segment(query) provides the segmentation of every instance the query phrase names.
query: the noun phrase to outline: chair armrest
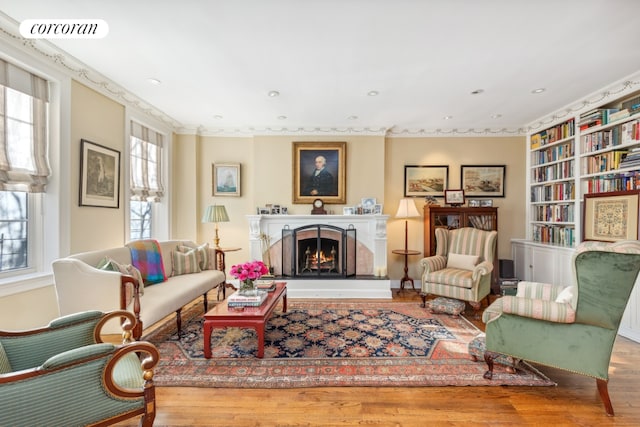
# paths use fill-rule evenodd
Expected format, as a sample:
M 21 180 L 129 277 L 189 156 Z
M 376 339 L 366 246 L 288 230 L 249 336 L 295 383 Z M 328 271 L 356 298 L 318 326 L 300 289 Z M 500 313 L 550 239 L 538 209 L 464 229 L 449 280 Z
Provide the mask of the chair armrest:
M 483 261 L 475 266 L 472 272 L 472 281 L 477 282 L 481 277 L 491 273 L 493 269 L 493 264 L 487 261 Z
M 138 341 L 120 347 L 116 351 L 105 367 L 105 385 L 108 390 L 115 395 L 124 398 L 141 397 L 150 392 L 153 387 L 153 370 L 159 361 L 160 355 L 156 347 L 151 343 L 144 341 Z M 116 378 L 119 364 L 129 364 L 129 366 L 120 370 L 121 374 L 131 377 L 123 382 L 122 378 Z M 138 369 L 141 374 L 141 378 L 131 378 Z M 138 379 L 142 387 L 135 385 Z M 147 356 L 140 360 L 140 354 Z M 136 366 L 131 366 L 132 362 Z
M 421 259 L 420 263 L 424 270 L 423 274 L 428 274 L 431 272 L 437 271 L 446 268 L 447 258 L 439 255 L 435 255 Z
M 515 296 L 502 296 L 502 312 L 519 316 L 558 323 L 575 323 L 575 311 L 569 303 L 557 303 L 553 301 L 538 299 L 523 298 Z
M 99 343 L 103 342 L 101 337 L 103 327 L 109 320 L 120 317 L 122 330 L 123 344 L 131 342 L 132 335 L 135 334 L 137 323 L 136 315 L 126 310 L 117 310 L 103 314 L 101 320 L 96 325 L 94 332 L 94 338 L 95 342 Z

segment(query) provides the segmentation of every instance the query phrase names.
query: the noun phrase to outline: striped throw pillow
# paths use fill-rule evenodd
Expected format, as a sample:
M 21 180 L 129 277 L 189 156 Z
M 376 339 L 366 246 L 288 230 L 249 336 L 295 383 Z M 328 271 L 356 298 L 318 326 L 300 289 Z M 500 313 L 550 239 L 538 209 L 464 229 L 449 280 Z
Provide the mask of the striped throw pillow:
M 172 252 L 172 256 L 173 266 L 172 276 L 176 276 L 185 274 L 198 273 L 201 271 L 200 266 L 198 260 L 197 252 L 194 248 L 193 250 L 183 253 L 178 250 Z

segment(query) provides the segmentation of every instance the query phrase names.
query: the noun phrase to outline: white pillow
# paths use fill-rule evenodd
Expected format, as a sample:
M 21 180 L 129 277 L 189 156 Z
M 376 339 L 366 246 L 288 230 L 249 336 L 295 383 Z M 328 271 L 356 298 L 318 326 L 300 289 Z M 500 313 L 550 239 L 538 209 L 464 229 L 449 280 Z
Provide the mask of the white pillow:
M 569 286 L 565 288 L 558 295 L 555 300 L 556 303 L 563 303 L 563 304 L 571 302 L 574 296 L 576 288 L 575 286 Z
M 473 270 L 478 263 L 480 256 L 450 253 L 447 258 L 447 268 L 453 268 L 467 270 Z

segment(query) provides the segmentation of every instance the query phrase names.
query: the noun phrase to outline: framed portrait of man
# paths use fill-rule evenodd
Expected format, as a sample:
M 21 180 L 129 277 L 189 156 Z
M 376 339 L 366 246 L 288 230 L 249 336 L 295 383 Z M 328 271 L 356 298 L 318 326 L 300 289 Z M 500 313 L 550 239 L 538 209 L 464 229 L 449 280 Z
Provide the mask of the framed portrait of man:
M 293 142 L 293 202 L 297 204 L 311 203 L 317 199 L 322 199 L 325 203 L 342 204 L 346 203 L 346 142 Z

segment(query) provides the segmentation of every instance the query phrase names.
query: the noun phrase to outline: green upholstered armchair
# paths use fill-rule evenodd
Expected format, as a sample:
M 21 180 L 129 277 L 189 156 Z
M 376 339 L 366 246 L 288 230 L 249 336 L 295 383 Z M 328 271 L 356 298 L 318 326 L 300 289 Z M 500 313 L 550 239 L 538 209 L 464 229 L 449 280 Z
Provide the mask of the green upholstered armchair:
M 608 415 L 614 414 L 608 392 L 608 371 L 612 350 L 621 319 L 640 269 L 640 241 L 621 241 L 615 243 L 585 242 L 578 246 L 573 257 L 575 284 L 563 286 L 530 282 L 520 282 L 516 296 L 505 296 L 495 301 L 484 311 L 483 320 L 486 324 L 486 351 L 484 356 L 489 368 L 484 378 L 491 379 L 494 359 L 498 353 L 596 378 L 598 390 Z
M 443 296 L 469 302 L 475 310 L 479 309 L 481 301 L 489 295 L 491 288 L 491 281 L 495 254 L 497 231 L 487 231 L 470 227 L 464 227 L 451 230 L 441 228 L 435 229 L 436 243 L 436 255 L 422 259 L 421 264 L 423 268 L 421 296 L 424 308 L 428 294 Z
M 99 311 L 88 311 L 54 319 L 47 327 L 23 332 L 0 332 L 0 426 L 64 426 L 109 425 L 134 416 L 141 416 L 140 426 L 152 426 L 155 416 L 155 390 L 152 379 L 153 369 L 160 357 L 156 347 L 146 342 L 128 342 L 135 320 L 134 315 L 126 311 L 114 311 L 106 314 Z M 124 345 L 104 344 L 100 337 L 100 330 L 107 321 L 114 318 L 122 320 Z

